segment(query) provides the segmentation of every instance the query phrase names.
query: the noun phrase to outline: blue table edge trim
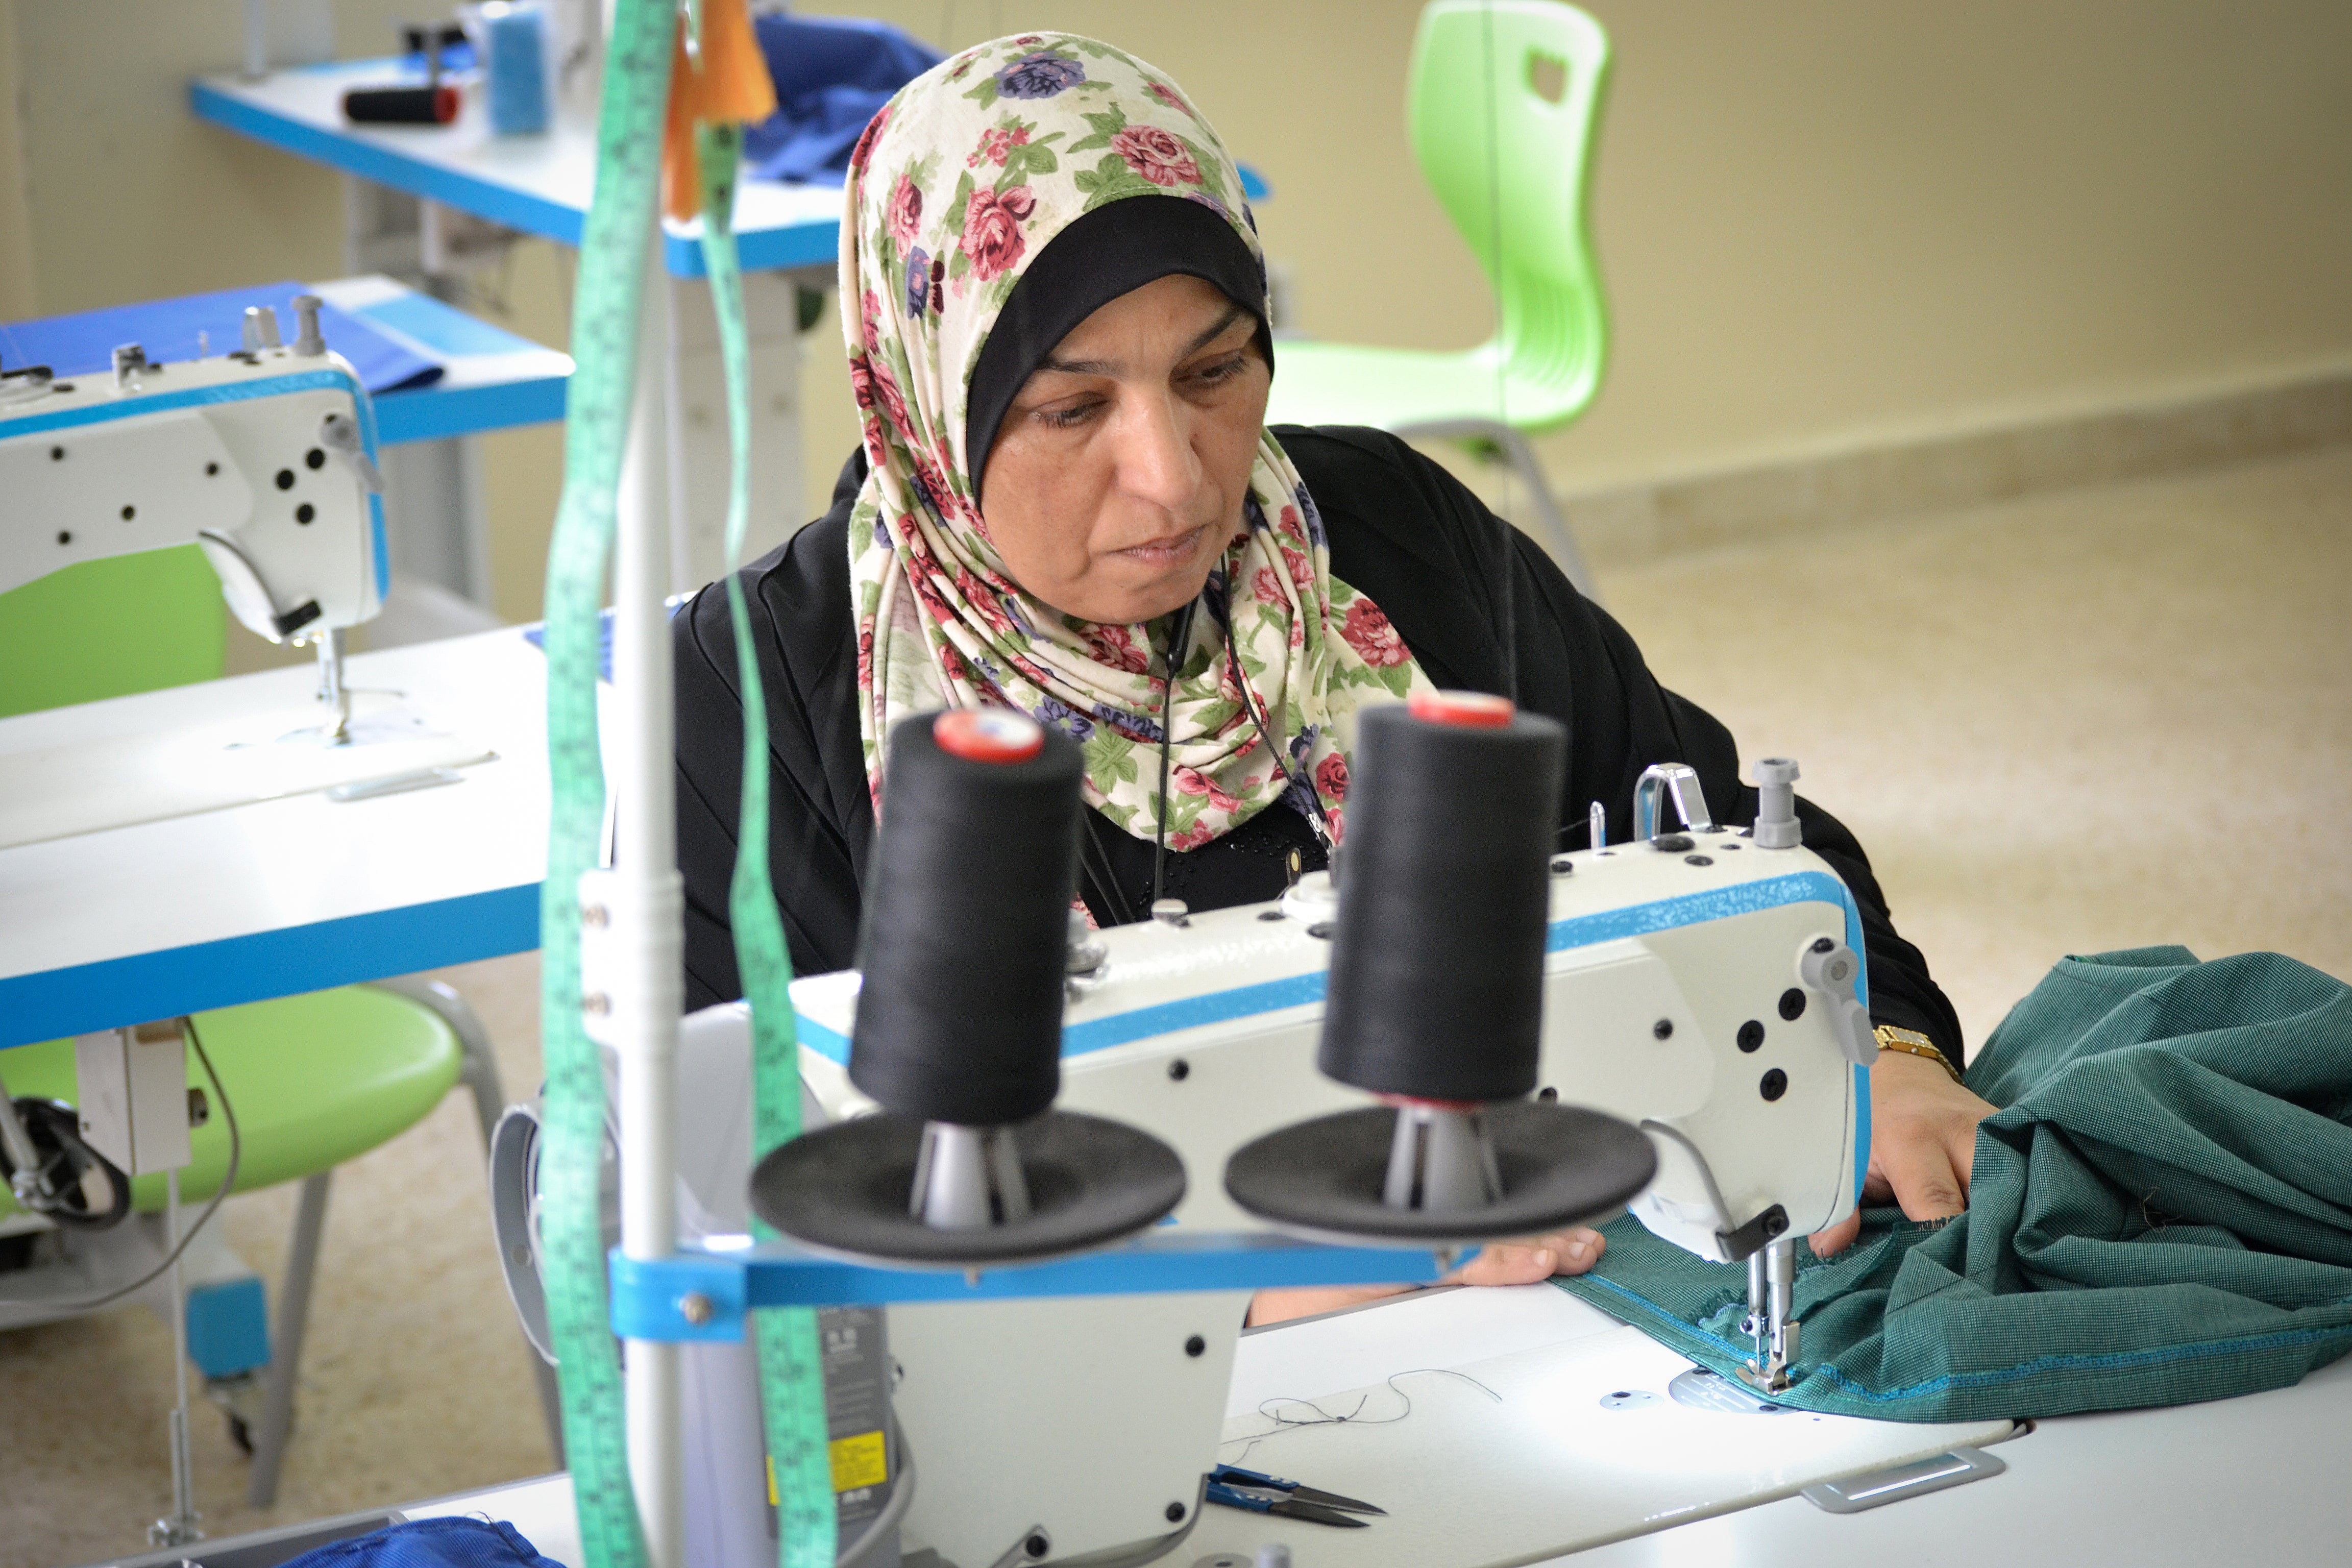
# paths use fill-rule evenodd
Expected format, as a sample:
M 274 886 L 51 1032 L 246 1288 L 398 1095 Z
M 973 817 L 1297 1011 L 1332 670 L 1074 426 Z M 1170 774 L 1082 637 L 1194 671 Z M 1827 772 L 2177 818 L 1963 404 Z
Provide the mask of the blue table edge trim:
M 312 161 L 577 249 L 582 233 L 584 211 L 490 181 L 479 179 L 261 108 L 200 79 L 190 85 L 191 109 L 198 119 Z M 740 258 L 745 269 L 758 271 L 834 265 L 838 259 L 838 216 L 814 222 L 739 232 Z M 664 267 L 675 278 L 706 277 L 698 226 L 664 225 Z
M 533 883 L 0 979 L 0 1049 L 156 1019 L 303 994 L 538 948 L 540 883 Z
M 614 1248 L 608 1262 L 613 1330 L 623 1338 L 682 1342 L 740 1341 L 747 1311 L 761 1309 L 1243 1290 L 1297 1286 L 1432 1282 L 1476 1248 L 1443 1262 L 1433 1250 L 1324 1245 L 1269 1233 L 1223 1233 L 1155 1229 L 1109 1247 L 1045 1262 L 983 1266 L 975 1278 L 957 1269 L 900 1268 L 822 1258 L 781 1241 L 729 1247 L 704 1247 L 654 1259 L 635 1259 Z M 689 1321 L 686 1300 L 696 1300 Z
M 387 186 L 441 202 L 489 220 L 577 247 L 584 217 L 580 211 L 513 188 L 474 178 L 267 110 L 200 79 L 190 84 L 191 109 L 198 118 L 260 142 Z

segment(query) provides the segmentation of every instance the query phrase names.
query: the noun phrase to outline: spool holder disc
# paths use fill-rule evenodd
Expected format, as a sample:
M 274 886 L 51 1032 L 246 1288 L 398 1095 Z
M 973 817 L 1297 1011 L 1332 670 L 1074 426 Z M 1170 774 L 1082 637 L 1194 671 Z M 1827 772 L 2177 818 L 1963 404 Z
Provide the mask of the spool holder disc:
M 1014 1134 L 1031 1205 L 1026 1218 L 974 1229 L 935 1229 L 909 1214 L 909 1200 L 923 1139 L 923 1124 L 877 1113 L 813 1131 L 779 1146 L 758 1164 L 751 1182 L 751 1207 L 762 1221 L 813 1251 L 851 1261 L 893 1267 L 958 1268 L 1046 1260 L 1098 1247 L 1148 1227 L 1173 1209 L 1186 1192 L 1181 1159 L 1160 1139 L 1122 1123 L 1077 1112 L 1051 1110 L 1019 1125 Z
M 1417 1247 L 1467 1244 L 1542 1233 L 1604 1215 L 1636 1196 L 1654 1178 L 1657 1159 L 1647 1137 L 1629 1122 L 1591 1109 L 1528 1101 L 1504 1101 L 1486 1106 L 1482 1116 L 1501 1181 L 1501 1197 L 1479 1207 L 1432 1210 L 1392 1207 L 1382 1199 L 1398 1112 L 1383 1106 L 1340 1112 L 1275 1131 L 1243 1146 L 1231 1156 L 1224 1173 L 1225 1191 L 1239 1206 L 1278 1229 L 1310 1239 L 1346 1245 Z

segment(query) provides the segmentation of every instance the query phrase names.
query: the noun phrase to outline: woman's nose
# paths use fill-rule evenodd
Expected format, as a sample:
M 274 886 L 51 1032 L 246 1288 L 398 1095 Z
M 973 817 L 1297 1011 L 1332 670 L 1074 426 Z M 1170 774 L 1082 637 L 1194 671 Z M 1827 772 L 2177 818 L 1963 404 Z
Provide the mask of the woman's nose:
M 1186 511 L 1199 484 L 1200 466 L 1192 446 L 1189 411 L 1173 396 L 1144 395 L 1132 397 L 1115 432 L 1118 488 L 1133 498 L 1179 516 Z

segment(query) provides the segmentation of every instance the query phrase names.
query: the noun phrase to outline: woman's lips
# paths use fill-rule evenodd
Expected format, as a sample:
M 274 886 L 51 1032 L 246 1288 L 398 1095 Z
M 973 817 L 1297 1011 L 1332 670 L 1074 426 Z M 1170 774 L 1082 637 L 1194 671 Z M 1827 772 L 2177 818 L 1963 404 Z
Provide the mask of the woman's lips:
M 1166 566 L 1179 563 L 1191 554 L 1205 531 L 1205 524 L 1181 532 L 1122 548 L 1113 553 L 1148 566 Z

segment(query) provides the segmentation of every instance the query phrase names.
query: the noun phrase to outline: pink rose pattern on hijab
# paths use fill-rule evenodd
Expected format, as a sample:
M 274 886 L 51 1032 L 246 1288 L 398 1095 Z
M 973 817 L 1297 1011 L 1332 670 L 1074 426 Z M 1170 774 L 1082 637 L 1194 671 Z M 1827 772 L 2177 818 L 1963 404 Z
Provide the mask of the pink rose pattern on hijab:
M 848 542 L 858 625 L 860 726 L 868 780 L 878 810 L 885 735 L 898 717 L 945 706 L 1005 706 L 1030 713 L 1082 742 L 1087 802 L 1138 838 L 1153 838 L 1163 810 L 1171 847 L 1197 848 L 1282 798 L 1342 834 L 1356 713 L 1366 705 L 1396 700 L 1430 684 L 1379 607 L 1329 574 L 1328 543 L 1311 496 L 1271 433 L 1262 433 L 1239 531 L 1213 574 L 1175 684 L 1169 800 L 1157 798 L 1165 655 L 1147 625 L 1097 625 L 1062 615 L 1026 594 L 1009 574 L 987 537 L 964 445 L 969 383 L 982 347 L 1024 268 L 1075 218 L 1112 200 L 1192 198 L 1215 210 L 1263 261 L 1234 163 L 1165 75 L 1112 47 L 1074 36 L 1029 34 L 966 49 L 908 85 L 872 121 L 851 158 L 839 261 L 845 338 L 870 471 L 853 510 Z M 1252 711 L 1264 714 L 1283 752 L 1276 758 Z M 1223 616 L 1231 615 L 1239 669 L 1227 651 Z

